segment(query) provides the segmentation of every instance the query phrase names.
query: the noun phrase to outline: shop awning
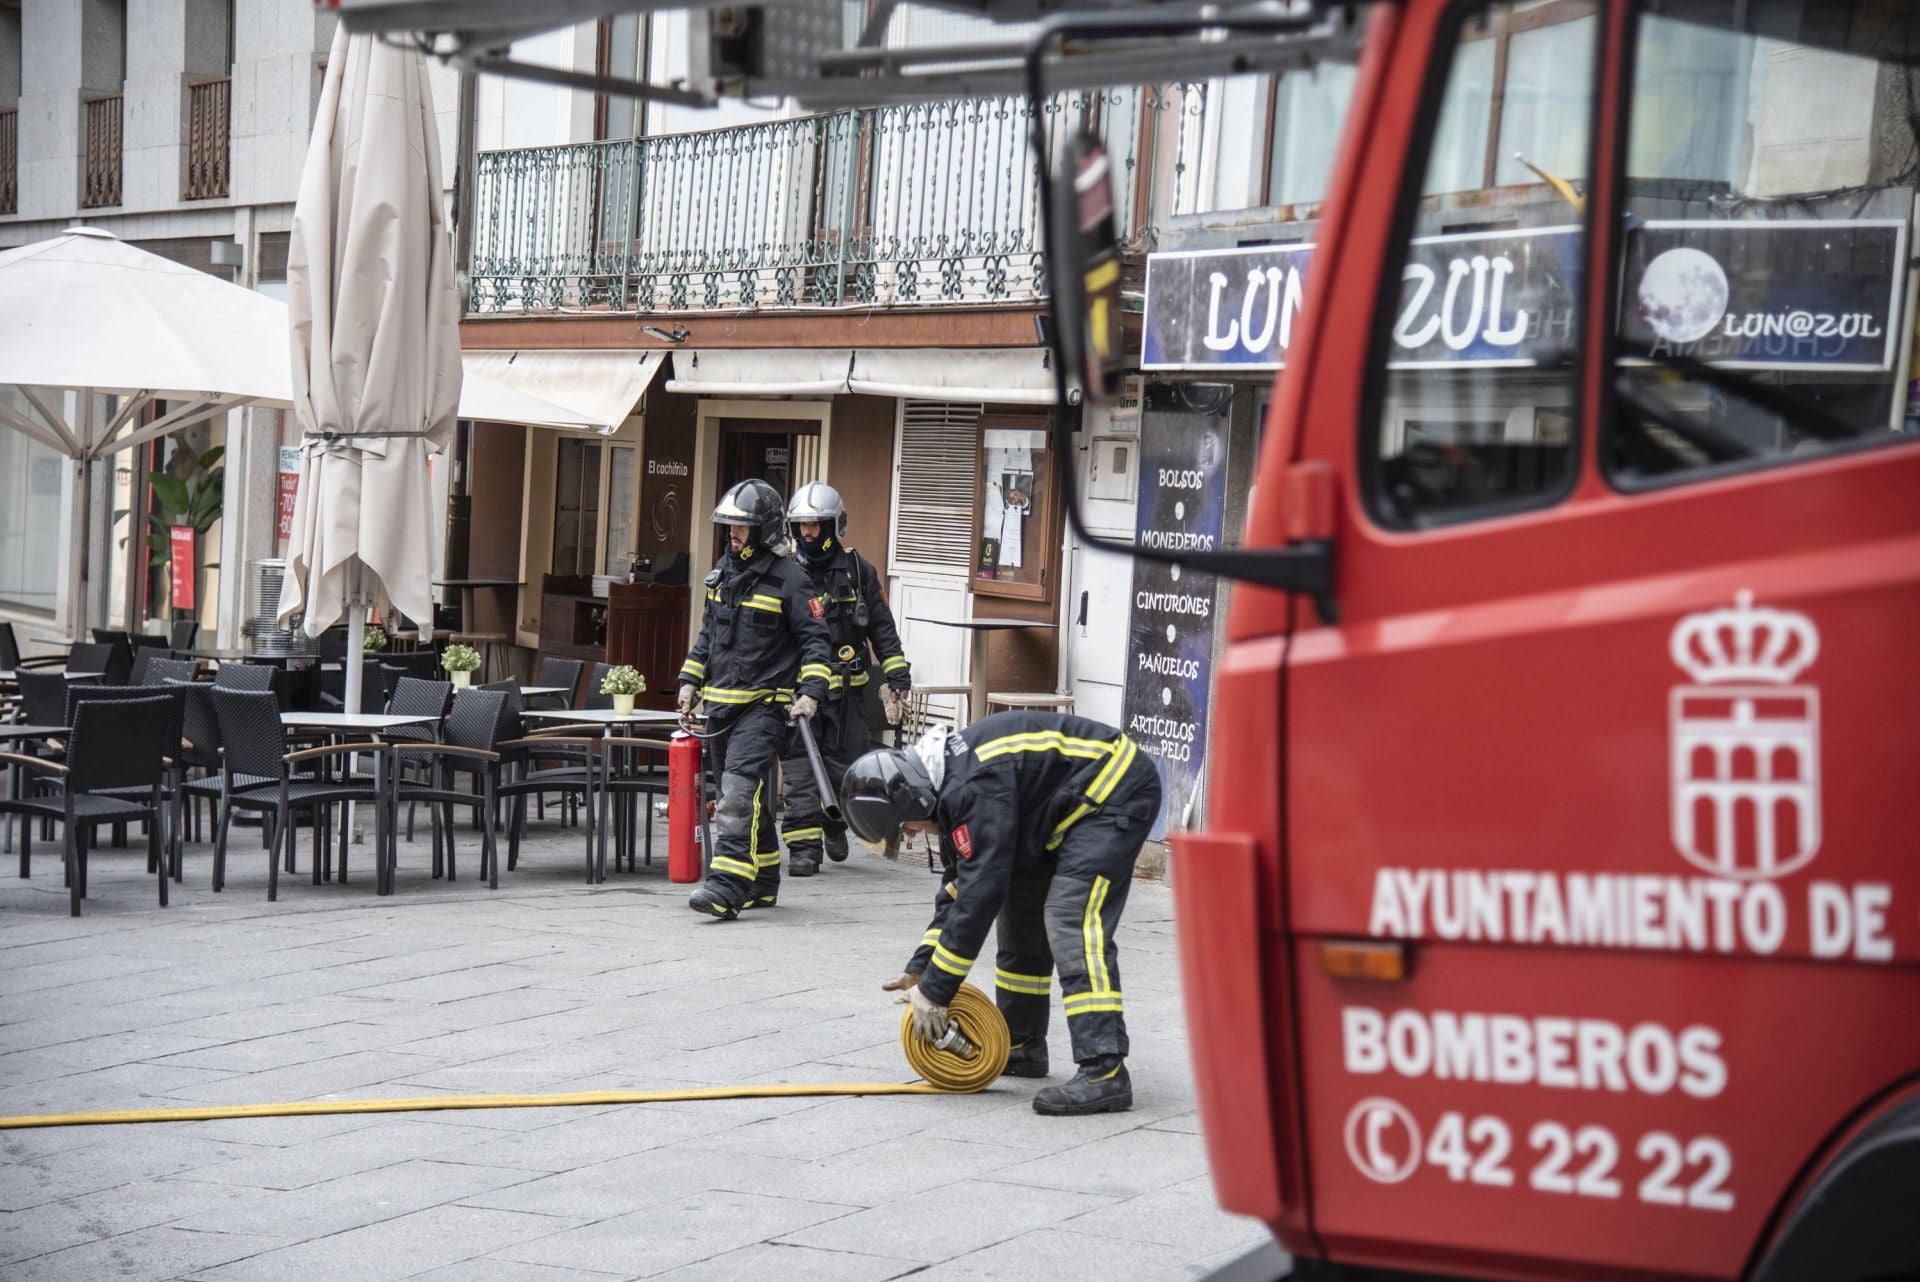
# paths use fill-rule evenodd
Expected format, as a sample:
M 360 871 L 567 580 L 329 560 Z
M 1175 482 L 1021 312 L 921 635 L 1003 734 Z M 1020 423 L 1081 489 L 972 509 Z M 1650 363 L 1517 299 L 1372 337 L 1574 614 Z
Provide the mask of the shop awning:
M 514 390 L 578 413 L 608 432 L 615 431 L 630 416 L 661 368 L 663 352 L 637 350 L 469 350 L 463 352 L 464 370 Z M 538 423 L 542 426 L 568 426 L 572 424 Z
M 957 350 L 862 350 L 857 353 L 849 383 L 851 391 L 872 395 L 928 400 L 1051 405 L 1057 400 L 1054 379 L 1044 348 Z
M 782 349 L 778 350 L 708 350 L 673 353 L 673 377 L 664 385 L 669 392 L 718 397 L 768 395 L 824 395 L 848 392 L 848 373 L 854 354 L 846 349 Z

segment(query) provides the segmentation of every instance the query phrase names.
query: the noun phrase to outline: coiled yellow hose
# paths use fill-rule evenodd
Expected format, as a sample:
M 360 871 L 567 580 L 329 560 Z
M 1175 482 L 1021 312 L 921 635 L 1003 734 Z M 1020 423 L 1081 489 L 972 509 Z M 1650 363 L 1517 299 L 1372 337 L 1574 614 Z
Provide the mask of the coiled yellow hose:
M 970 1093 L 981 1091 L 1001 1075 L 1011 1052 L 1010 1028 L 994 1002 L 978 989 L 963 982 L 949 1005 L 949 1016 L 976 1049 L 974 1058 L 964 1058 L 952 1051 L 940 1049 L 912 1035 L 910 1010 L 902 1012 L 901 1034 L 903 1050 L 910 1067 L 927 1082 L 947 1092 Z
M 950 1006 L 951 1017 L 977 1049 L 971 1060 L 934 1047 L 911 1036 L 909 1011 L 902 1014 L 902 1045 L 909 1064 L 925 1082 L 907 1083 L 746 1085 L 665 1090 L 604 1090 L 551 1094 L 438 1096 L 384 1099 L 321 1100 L 278 1103 L 0 1116 L 0 1130 L 73 1126 L 291 1116 L 647 1103 L 741 1098 L 978 1093 L 1001 1075 L 1010 1053 L 1010 1033 L 1003 1017 L 989 997 L 970 985 L 962 984 Z

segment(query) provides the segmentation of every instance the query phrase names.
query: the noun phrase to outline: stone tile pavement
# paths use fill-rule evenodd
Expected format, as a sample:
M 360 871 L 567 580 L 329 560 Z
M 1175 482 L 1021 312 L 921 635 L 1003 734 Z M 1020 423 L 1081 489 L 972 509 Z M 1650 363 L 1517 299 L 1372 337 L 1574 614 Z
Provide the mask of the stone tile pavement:
M 311 1117 L 0 1132 L 0 1278 L 13 1279 L 413 1279 L 419 1282 L 562 1282 L 615 1279 L 1151 1279 L 1196 1277 L 1264 1240 L 1263 1229 L 1215 1208 L 1194 1118 L 1167 892 L 1159 883 L 1137 885 L 1120 938 L 1133 1044 L 1134 1112 L 1086 1119 L 1041 1119 L 1028 1106 L 1037 1083 L 1008 1081 L 976 1097 L 830 1098 Z M 463 881 L 430 880 L 426 842 L 403 847 L 398 895 L 378 900 L 367 877 L 315 888 L 302 870 L 269 905 L 258 836 L 237 831 L 226 892 L 209 893 L 210 848 L 193 846 L 170 909 L 158 910 L 140 849 L 98 851 L 84 918 L 68 918 L 56 850 L 37 846 L 32 879 L 18 881 L 16 855 L 0 861 L 0 1114 L 296 1100 L 752 1083 L 906 1080 L 894 1008 L 876 986 L 895 973 L 923 929 L 935 882 L 912 856 L 895 865 L 862 851 L 810 881 L 788 881 L 780 908 L 728 924 L 695 919 L 661 865 L 583 885 L 577 831 L 542 823 L 497 892 L 471 879 L 478 834 L 462 827 Z M 1070 1056 L 1057 1011 L 1051 1050 L 1058 1079 Z

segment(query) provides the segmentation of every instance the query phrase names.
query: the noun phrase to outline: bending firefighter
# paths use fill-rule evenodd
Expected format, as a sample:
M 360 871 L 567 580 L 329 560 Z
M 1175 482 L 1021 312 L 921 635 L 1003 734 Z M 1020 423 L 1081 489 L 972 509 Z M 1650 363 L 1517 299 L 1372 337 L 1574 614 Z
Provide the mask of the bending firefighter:
M 786 512 L 798 555 L 814 589 L 824 600 L 833 656 L 827 697 L 811 726 L 830 779 L 836 779 L 871 745 L 863 698 L 870 679 L 869 648 L 884 680 L 881 695 L 889 724 L 899 724 L 911 685 L 910 669 L 875 569 L 845 542 L 846 511 L 838 491 L 822 482 L 810 482 L 797 490 Z M 812 773 L 797 738 L 790 742 L 783 772 L 785 809 L 782 834 L 789 853 L 788 871 L 798 878 L 818 872 L 823 852 L 836 863 L 847 859 L 846 827 L 826 820 Z
M 689 900 L 693 910 L 722 919 L 736 918 L 740 909 L 775 906 L 780 880 L 779 849 L 775 831 L 776 769 L 794 720 L 812 716 L 828 693 L 830 652 L 823 603 L 791 557 L 780 494 L 764 481 L 748 480 L 731 487 L 714 511 L 713 522 L 729 527 L 728 553 L 705 580 L 705 604 L 699 636 L 681 670 L 678 708 L 685 718 L 704 700 L 721 783 L 708 878 Z
M 1055 714 L 1009 712 L 989 716 L 957 732 L 939 726 L 909 749 L 870 751 L 848 770 L 840 799 L 855 833 L 872 842 L 897 831 L 940 834 L 945 872 L 932 923 L 901 978 L 884 986 L 908 991 L 916 1035 L 934 1041 L 947 1029 L 947 1004 L 972 967 L 989 929 L 997 924 L 996 997 L 1013 1037 L 1007 1074 L 1043 1078 L 1048 1072 L 1046 1037 L 1052 974 L 1058 968 L 1077 1073 L 1068 1083 L 1042 1088 L 1032 1102 L 1037 1113 L 1057 1115 L 1123 1111 L 1133 1102 L 1115 936 L 1138 856 L 1160 806 L 1161 790 L 1155 767 L 1122 732 L 1092 720 Z

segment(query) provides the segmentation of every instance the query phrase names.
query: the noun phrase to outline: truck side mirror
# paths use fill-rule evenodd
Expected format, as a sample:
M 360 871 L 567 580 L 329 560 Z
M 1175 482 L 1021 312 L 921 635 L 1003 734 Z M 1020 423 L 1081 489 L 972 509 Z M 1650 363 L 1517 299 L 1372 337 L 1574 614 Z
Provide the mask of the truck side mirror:
M 1110 160 L 1102 142 L 1090 133 L 1077 130 L 1069 139 L 1062 163 L 1053 166 L 1052 243 L 1049 248 L 1060 268 L 1053 277 L 1059 284 L 1050 300 L 1054 338 L 1063 369 L 1078 382 L 1087 401 L 1102 405 L 1118 392 L 1128 364 L 1122 338 L 1120 298 L 1120 249 L 1116 230 Z

